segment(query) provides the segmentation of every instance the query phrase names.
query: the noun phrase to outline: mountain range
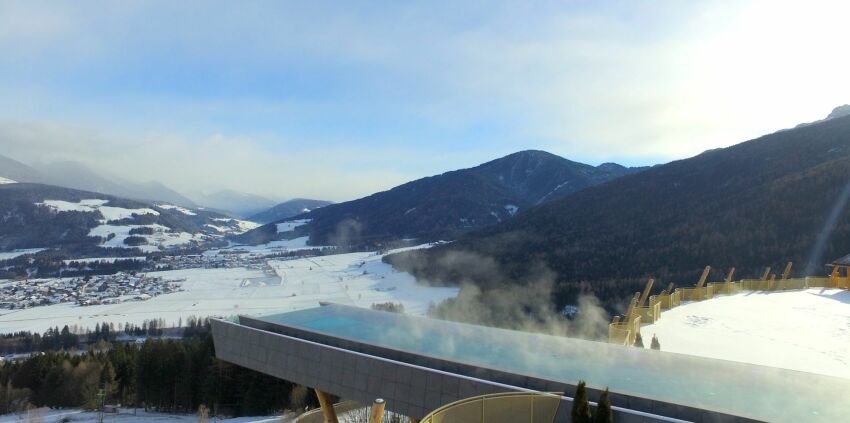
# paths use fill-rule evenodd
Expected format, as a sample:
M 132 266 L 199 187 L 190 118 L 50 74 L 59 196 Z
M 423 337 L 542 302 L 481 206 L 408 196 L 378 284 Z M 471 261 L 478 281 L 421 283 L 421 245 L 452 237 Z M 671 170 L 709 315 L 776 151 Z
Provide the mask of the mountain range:
M 223 244 L 227 235 L 243 232 L 257 225 L 205 210 L 190 209 L 160 202 L 145 202 L 63 187 L 31 183 L 0 184 L 0 251 L 46 248 L 75 257 L 99 254 L 103 257 L 115 254 L 155 252 L 172 248 L 187 248 Z
M 194 200 L 205 207 L 224 213 L 231 214 L 241 218 L 245 218 L 265 211 L 275 206 L 276 202 L 267 198 L 258 195 L 226 189 L 206 194 L 201 194 L 194 196 Z
M 7 157 L 0 155 L 0 177 L 27 183 L 41 183 L 85 191 L 100 193 L 122 198 L 146 201 L 157 201 L 194 209 L 202 207 L 220 213 L 244 218 L 267 211 L 271 208 L 278 206 L 274 201 L 254 194 L 242 193 L 231 190 L 222 190 L 206 194 L 198 194 L 192 198 L 178 192 L 155 180 L 142 183 L 133 182 L 113 175 L 104 176 L 81 163 L 70 161 L 43 163 L 31 166 Z M 271 220 L 292 216 L 285 213 L 277 215 L 272 212 L 268 216 L 278 216 Z M 298 213 L 303 212 L 303 207 L 298 209 Z M 286 210 L 286 206 L 282 206 L 280 210 Z
M 595 166 L 574 162 L 544 151 L 529 150 L 516 153 L 467 169 L 458 170 L 416 180 L 360 199 L 330 205 L 263 226 L 240 236 L 239 241 L 251 243 L 262 243 L 277 239 L 309 235 L 312 245 L 380 246 L 389 241 L 404 239 L 415 239 L 420 242 L 453 239 L 463 233 L 509 220 L 515 215 L 539 204 L 566 196 L 574 192 L 643 170 L 645 168 L 629 168 L 611 163 Z M 288 220 L 307 222 L 283 233 L 278 232 L 278 224 Z
M 329 205 L 334 203 L 329 201 L 308 199 L 296 198 L 278 204 L 264 211 L 247 217 L 247 220 L 262 224 L 283 220 L 295 216 Z
M 561 306 L 572 301 L 589 283 L 595 293 L 611 290 L 625 296 L 639 289 L 648 277 L 658 278 L 657 291 L 671 282 L 681 285 L 692 285 L 705 265 L 713 266 L 712 280 L 720 280 L 733 265 L 737 268 L 737 277 L 760 277 L 765 265 L 780 272 L 786 261 L 794 261 L 796 274 L 825 274 L 827 261 L 850 252 L 850 213 L 845 205 L 850 194 L 850 115 L 835 113 L 825 120 L 778 132 L 726 148 L 712 150 L 688 159 L 675 161 L 572 193 L 531 209 L 513 219 L 466 234 L 451 244 L 387 257 L 398 269 L 410 271 L 422 278 L 447 283 L 470 282 L 486 288 L 502 284 L 526 284 L 542 278 L 556 281 L 555 297 Z

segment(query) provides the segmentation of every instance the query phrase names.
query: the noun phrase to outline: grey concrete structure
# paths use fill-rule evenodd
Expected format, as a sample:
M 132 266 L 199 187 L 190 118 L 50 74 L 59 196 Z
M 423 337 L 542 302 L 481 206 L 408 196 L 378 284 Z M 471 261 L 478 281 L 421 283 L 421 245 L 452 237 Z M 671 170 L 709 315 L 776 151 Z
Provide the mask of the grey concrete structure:
M 214 319 L 212 326 L 217 356 L 223 360 L 293 382 L 366 404 L 379 397 L 385 399 L 387 410 L 418 418 L 441 406 L 460 399 L 491 393 L 514 391 L 564 392 L 569 394 L 575 391 L 575 386 L 562 382 L 509 373 L 377 346 L 242 316 L 237 323 Z M 617 422 L 752 422 L 756 420 L 613 392 L 611 396 Z M 572 399 L 564 396 L 559 421 L 567 421 Z M 597 398 L 599 393 L 590 389 L 589 398 Z

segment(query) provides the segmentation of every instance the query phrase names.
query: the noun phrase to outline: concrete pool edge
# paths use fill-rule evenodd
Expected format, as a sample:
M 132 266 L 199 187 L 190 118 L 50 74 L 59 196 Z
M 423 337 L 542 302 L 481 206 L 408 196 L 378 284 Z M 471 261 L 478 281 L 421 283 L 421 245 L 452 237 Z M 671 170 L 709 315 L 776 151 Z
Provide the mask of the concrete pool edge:
M 473 378 L 539 392 L 564 392 L 571 395 L 575 390 L 575 384 L 567 382 L 482 366 L 478 364 L 469 363 L 371 344 L 352 339 L 313 330 L 307 330 L 248 316 L 240 316 L 240 325 L 276 334 L 309 341 L 321 345 L 381 358 L 465 377 Z M 621 390 L 611 391 L 611 400 L 613 405 L 626 410 L 688 421 L 730 421 L 745 422 L 762 421 L 752 417 L 731 412 L 674 403 L 642 396 Z M 590 398 L 598 398 L 602 389 L 589 384 L 588 389 Z
M 325 390 L 346 399 L 367 402 L 379 396 L 387 400 L 387 409 L 410 416 L 421 417 L 444 404 L 475 395 L 479 392 L 494 393 L 510 391 L 523 392 L 541 392 L 537 390 L 467 376 L 398 361 L 251 327 L 219 319 L 212 319 L 211 323 L 217 358 L 243 367 L 306 386 Z M 669 423 L 729 421 L 733 422 L 755 422 L 759 420 L 745 419 L 703 410 L 711 415 L 709 419 L 680 419 L 613 405 L 616 421 L 622 423 L 652 422 Z M 398 383 L 393 377 L 387 378 L 392 372 L 408 373 L 408 380 L 417 380 L 421 383 L 427 382 L 427 394 L 421 403 L 413 403 L 402 400 L 410 397 L 404 389 L 383 389 Z M 335 369 L 331 372 L 322 364 L 328 362 L 354 365 L 357 370 L 350 372 L 361 376 L 356 383 L 369 385 L 365 392 L 353 386 L 344 370 Z M 572 399 L 564 394 L 559 412 L 560 417 L 568 418 Z M 361 374 L 360 365 L 365 361 L 367 367 L 377 371 L 377 375 Z M 432 390 L 431 381 L 436 379 L 441 385 L 442 390 Z M 372 381 L 379 378 L 381 388 L 373 388 Z M 446 392 L 447 386 L 454 387 L 454 392 Z M 334 378 L 329 378 L 327 373 L 334 373 Z

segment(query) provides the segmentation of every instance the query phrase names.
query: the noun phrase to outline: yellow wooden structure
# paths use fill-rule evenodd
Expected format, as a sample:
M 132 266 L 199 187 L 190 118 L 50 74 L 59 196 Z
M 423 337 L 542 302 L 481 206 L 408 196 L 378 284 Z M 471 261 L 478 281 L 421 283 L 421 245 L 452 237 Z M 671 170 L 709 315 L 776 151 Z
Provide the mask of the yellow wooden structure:
M 636 336 L 640 331 L 640 325 L 644 323 L 652 323 L 660 319 L 663 310 L 668 310 L 680 305 L 682 301 L 700 301 L 709 299 L 718 294 L 732 295 L 744 291 L 773 291 L 798 290 L 812 288 L 825 288 L 850 289 L 850 254 L 829 264 L 833 268 L 829 277 L 814 277 L 790 278 L 793 262 L 788 262 L 779 279 L 775 273 L 771 273 L 771 267 L 766 267 L 760 279 L 746 279 L 733 282 L 735 267 L 731 268 L 723 281 L 706 283 L 711 267 L 705 267 L 698 282 L 691 288 L 674 288 L 673 282 L 657 296 L 648 296 L 654 280 L 650 279 L 643 293 L 636 293 L 630 302 L 626 316 L 616 316 L 609 326 L 609 342 L 624 345 L 633 345 Z

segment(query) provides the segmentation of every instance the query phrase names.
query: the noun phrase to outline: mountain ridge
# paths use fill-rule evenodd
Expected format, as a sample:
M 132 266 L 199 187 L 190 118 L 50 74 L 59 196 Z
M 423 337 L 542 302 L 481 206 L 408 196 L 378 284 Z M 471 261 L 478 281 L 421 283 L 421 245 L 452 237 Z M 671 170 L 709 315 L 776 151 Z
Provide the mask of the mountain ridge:
M 331 205 L 284 220 L 310 220 L 290 233 L 278 235 L 276 228 L 277 221 L 240 236 L 239 241 L 251 243 L 263 243 L 282 237 L 309 236 L 312 245 L 332 244 L 381 246 L 386 241 L 405 239 L 416 239 L 421 242 L 443 239 L 452 239 L 461 233 L 509 219 L 515 214 L 538 204 L 628 173 L 637 172 L 644 168 L 603 169 L 572 161 L 541 150 L 525 150 L 492 160 L 471 168 L 455 170 L 419 179 L 355 200 Z
M 306 213 L 318 208 L 333 204 L 335 204 L 330 201 L 300 198 L 295 198 L 280 203 L 262 212 L 247 217 L 247 220 L 262 224 L 270 223 L 302 214 Z
M 843 187 L 850 182 L 850 116 L 844 116 L 746 141 L 727 148 L 711 150 L 687 159 L 678 160 L 582 190 L 535 208 L 511 220 L 469 233 L 452 243 L 425 251 L 390 256 L 388 260 L 399 268 L 431 281 L 475 283 L 485 287 L 500 283 L 528 283 L 544 268 L 556 281 L 556 295 L 562 304 L 575 298 L 582 283 L 589 281 L 596 291 L 631 292 L 649 277 L 682 285 L 695 280 L 704 265 L 715 266 L 714 280 L 722 279 L 723 272 L 736 265 L 740 277 L 758 277 L 765 266 L 780 267 L 788 260 L 798 264 L 797 272 L 811 260 L 816 269 L 822 269 L 823 261 L 850 252 L 850 213 L 845 206 L 820 259 L 809 257 L 826 217 Z M 471 267 L 446 260 L 461 255 L 492 264 L 492 269 L 478 273 Z

